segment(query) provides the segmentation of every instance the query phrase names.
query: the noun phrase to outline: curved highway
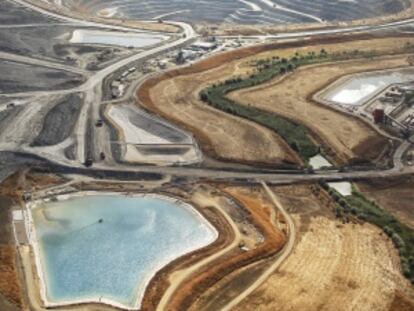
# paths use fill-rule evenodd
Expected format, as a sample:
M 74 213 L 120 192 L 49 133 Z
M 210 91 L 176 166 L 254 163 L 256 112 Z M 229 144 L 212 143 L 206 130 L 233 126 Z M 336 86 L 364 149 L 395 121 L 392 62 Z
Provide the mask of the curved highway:
M 202 178 L 207 178 L 221 180 L 233 180 L 237 179 L 247 181 L 258 179 L 273 183 L 286 182 L 308 181 L 324 179 L 335 180 L 362 178 L 374 178 L 390 176 L 395 176 L 414 173 L 414 167 L 404 167 L 401 158 L 406 149 L 410 147 L 410 142 L 404 142 L 396 152 L 394 156 L 394 169 L 380 171 L 376 170 L 340 173 L 336 171 L 322 172 L 314 174 L 297 173 L 299 174 L 276 173 L 271 171 L 259 173 L 252 172 L 251 170 L 241 171 L 220 170 L 220 171 L 202 168 L 186 167 L 159 167 L 146 165 L 135 167 L 121 164 L 113 166 L 98 163 L 93 168 L 85 169 L 82 165 L 86 157 L 85 146 L 85 135 L 88 118 L 93 120 L 97 118 L 97 112 L 101 103 L 102 83 L 104 79 L 121 68 L 139 60 L 179 46 L 193 39 L 197 36 L 190 24 L 178 22 L 166 22 L 177 26 L 183 29 L 182 37 L 172 42 L 127 57 L 93 74 L 81 85 L 72 89 L 60 91 L 35 92 L 16 94 L 9 94 L 8 96 L 25 95 L 29 96 L 59 94 L 78 92 L 84 92 L 86 100 L 75 131 L 78 144 L 78 162 L 70 161 L 53 153 L 29 148 L 23 148 L 19 151 L 41 157 L 62 168 L 66 167 L 78 170 L 81 174 L 86 171 L 90 173 L 104 172 L 110 175 L 117 172 L 127 172 L 134 173 L 143 172 Z M 371 26 L 361 26 L 321 30 L 315 30 L 271 36 L 265 38 L 298 38 L 328 34 L 338 34 L 365 31 L 369 32 L 406 25 L 414 22 L 414 18 Z M 131 28 L 90 22 L 56 14 L 22 0 L 12 0 L 18 3 L 43 14 L 69 22 L 97 27 L 117 29 L 127 31 L 138 31 Z M 94 115 L 89 114 L 93 111 Z

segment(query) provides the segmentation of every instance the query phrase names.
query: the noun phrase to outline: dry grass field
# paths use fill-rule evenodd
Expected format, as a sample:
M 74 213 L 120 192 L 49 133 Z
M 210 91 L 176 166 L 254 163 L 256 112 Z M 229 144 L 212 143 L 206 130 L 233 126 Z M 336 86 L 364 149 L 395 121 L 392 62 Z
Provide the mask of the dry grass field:
M 397 252 L 392 243 L 382 231 L 369 224 L 343 224 L 335 219 L 332 212 L 334 201 L 315 185 L 277 186 L 272 189 L 278 196 L 283 205 L 293 216 L 299 233 L 294 251 L 276 272 L 264 283 L 234 309 L 238 311 L 252 310 L 309 311 L 340 311 L 344 310 L 391 311 L 403 311 L 414 310 L 414 289 L 400 272 L 400 263 Z M 246 284 L 240 284 L 241 280 L 250 284 L 264 271 L 251 266 L 251 275 L 244 270 L 232 274 L 232 279 L 226 278 L 209 289 L 204 296 L 191 306 L 191 310 L 219 310 L 230 297 L 234 297 Z M 254 208 L 270 212 L 268 200 L 258 188 L 226 187 L 226 191 L 239 199 L 248 197 L 261 203 Z
M 210 70 L 188 75 L 177 76 L 159 83 L 150 90 L 150 95 L 157 108 L 171 119 L 189 126 L 200 141 L 200 136 L 205 136 L 210 143 L 215 155 L 219 158 L 244 162 L 259 162 L 269 164 L 279 164 L 284 162 L 293 163 L 299 163 L 299 159 L 290 149 L 279 136 L 269 130 L 255 124 L 213 109 L 202 103 L 199 99 L 199 92 L 204 88 L 217 81 L 244 72 L 238 68 L 237 63 L 228 64 Z
M 401 221 L 412 228 L 414 228 L 414 178 L 412 177 L 408 177 L 406 178 L 379 180 L 374 180 L 358 183 L 358 187 L 364 194 L 367 198 L 376 201 L 377 204 L 391 212 Z
M 379 229 L 370 225 L 340 224 L 339 222 L 322 217 L 312 217 L 308 230 L 302 236 L 293 253 L 276 273 L 271 276 L 262 286 L 238 306 L 235 310 L 275 310 L 286 311 L 306 310 L 310 311 L 323 310 L 329 311 L 354 310 L 374 311 L 389 310 L 414 310 L 414 291 L 400 273 L 397 254 L 391 243 Z
M 264 51 L 259 51 L 253 55 L 246 56 L 241 62 L 245 65 L 240 65 L 240 69 L 246 66 L 253 60 L 268 58 L 273 56 L 288 57 L 297 52 L 301 54 L 306 54 L 310 52 L 319 53 L 322 48 L 326 50 L 330 54 L 339 52 L 359 50 L 360 51 L 373 51 L 391 54 L 406 46 L 408 41 L 412 46 L 414 43 L 414 37 L 406 35 L 402 35 L 400 36 L 381 37 L 363 36 L 344 36 L 340 38 L 332 38 L 329 40 L 323 40 L 321 39 L 312 43 L 309 43 L 305 40 L 298 43 L 293 46 L 287 46 L 282 42 L 278 44 L 274 44 L 271 48 Z
M 365 123 L 350 116 L 345 115 L 313 102 L 309 97 L 331 82 L 346 74 L 381 69 L 395 68 L 407 65 L 407 56 L 398 56 L 389 58 L 377 59 L 370 61 L 366 59 L 339 63 L 309 66 L 300 68 L 290 75 L 274 80 L 270 83 L 261 86 L 234 92 L 228 96 L 241 103 L 274 112 L 280 115 L 305 125 L 320 139 L 335 152 L 335 158 L 342 163 L 350 159 L 361 158 L 375 159 L 387 144 L 385 139 Z
M 277 56 L 290 57 L 297 52 L 304 54 L 311 52 L 318 53 L 323 47 L 328 53 L 348 51 L 375 51 L 382 54 L 392 54 L 404 48 L 408 42 L 414 45 L 414 39 L 406 36 L 383 38 L 357 36 L 344 38 L 329 38 L 298 42 L 282 42 L 242 49 L 217 55 L 186 68 L 175 70 L 153 79 L 146 81 L 138 91 L 139 102 L 152 111 L 194 133 L 206 153 L 222 159 L 271 164 L 286 163 L 300 163 L 299 159 L 279 136 L 267 129 L 252 123 L 211 108 L 199 100 L 199 92 L 208 86 L 236 75 L 245 75 L 252 72 L 251 61 Z M 308 100 L 312 94 L 345 73 L 402 66 L 407 64 L 404 56 L 396 56 L 390 59 L 361 60 L 333 65 L 324 65 L 302 68 L 282 80 L 276 79 L 270 83 L 259 87 L 240 91 L 230 95 L 243 103 L 247 103 L 270 110 L 309 126 L 314 135 L 335 151 L 339 162 L 345 162 L 361 155 L 373 158 L 382 151 L 385 140 L 363 122 Z

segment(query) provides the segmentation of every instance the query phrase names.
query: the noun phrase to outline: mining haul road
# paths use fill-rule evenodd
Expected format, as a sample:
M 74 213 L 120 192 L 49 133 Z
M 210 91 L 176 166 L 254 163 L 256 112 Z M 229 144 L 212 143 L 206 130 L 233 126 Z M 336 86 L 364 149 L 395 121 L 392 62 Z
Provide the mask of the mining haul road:
M 368 178 L 377 178 L 410 174 L 414 173 L 414 167 L 405 167 L 400 158 L 411 144 L 407 141 L 394 155 L 394 168 L 385 170 L 349 171 L 351 172 L 323 171 L 313 174 L 299 173 L 277 173 L 270 171 L 256 173 L 251 171 L 214 170 L 205 168 L 189 167 L 161 167 L 144 165 L 140 166 L 131 166 L 123 164 L 118 164 L 111 166 L 99 163 L 91 168 L 86 168 L 82 165 L 86 157 L 85 145 L 88 120 L 96 120 L 96 114 L 102 102 L 102 83 L 105 78 L 121 68 L 141 59 L 150 57 L 164 51 L 178 47 L 188 42 L 197 36 L 192 27 L 186 23 L 174 22 L 167 22 L 183 28 L 182 37 L 175 41 L 127 57 L 91 75 L 84 84 L 74 88 L 60 91 L 35 92 L 1 95 L 10 97 L 18 96 L 27 96 L 77 93 L 82 92 L 85 96 L 85 101 L 75 131 L 78 148 L 77 161 L 71 161 L 59 156 L 54 152 L 48 152 L 44 150 L 35 150 L 28 147 L 22 147 L 18 150 L 10 150 L 7 145 L 0 146 L 3 153 L 23 153 L 29 160 L 22 165 L 31 165 L 30 154 L 33 158 L 40 159 L 52 170 L 92 176 L 104 176 L 104 178 L 134 178 L 143 173 L 150 173 L 186 177 L 205 178 L 222 181 L 241 181 L 247 183 L 256 183 L 257 178 L 270 183 L 289 183 L 303 181 L 317 181 L 322 179 L 331 180 L 342 180 Z M 292 37 L 299 39 L 306 37 L 349 33 L 365 31 L 370 32 L 403 26 L 414 22 L 414 18 L 391 22 L 380 25 L 350 27 L 282 34 L 274 37 L 278 39 Z M 53 13 L 22 0 L 12 0 L 40 13 L 72 23 L 97 27 L 118 29 L 125 31 L 137 31 L 136 29 L 81 20 Z M 4 165 L 15 163 L 9 159 Z
M 262 185 L 273 204 L 275 209 L 277 209 L 283 216 L 288 226 L 288 239 L 285 245 L 282 250 L 278 254 L 276 259 L 271 265 L 271 266 L 262 273 L 259 278 L 254 281 L 251 285 L 232 300 L 226 305 L 222 309 L 222 311 L 228 311 L 237 305 L 244 299 L 254 291 L 267 280 L 270 275 L 274 273 L 287 258 L 291 253 L 294 247 L 296 239 L 296 233 L 295 226 L 294 222 L 272 190 L 268 186 L 264 181 L 260 181 L 261 186 Z

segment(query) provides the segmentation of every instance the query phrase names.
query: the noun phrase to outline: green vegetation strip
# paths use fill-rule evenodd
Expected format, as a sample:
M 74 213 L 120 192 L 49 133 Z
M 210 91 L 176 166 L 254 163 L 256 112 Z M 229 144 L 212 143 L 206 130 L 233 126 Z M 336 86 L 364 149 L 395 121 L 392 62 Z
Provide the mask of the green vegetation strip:
M 312 157 L 320 152 L 320 148 L 310 139 L 309 131 L 306 127 L 274 113 L 253 107 L 240 104 L 226 97 L 228 93 L 245 88 L 251 87 L 265 83 L 278 76 L 280 76 L 292 71 L 301 66 L 325 62 L 340 61 L 358 58 L 366 58 L 370 60 L 381 54 L 373 50 L 369 51 L 363 51 L 357 50 L 329 53 L 329 55 L 323 48 L 318 55 L 314 51 L 304 55 L 297 53 L 289 59 L 276 57 L 257 60 L 253 65 L 257 68 L 257 72 L 244 79 L 240 77 L 233 78 L 211 86 L 200 92 L 200 99 L 204 102 L 215 108 L 239 117 L 255 122 L 272 130 L 282 137 L 301 157 L 306 163 Z M 411 46 L 406 46 L 401 51 L 411 50 Z
M 296 69 L 297 67 L 331 60 L 331 58 L 323 49 L 318 56 L 313 53 L 303 56 L 297 54 L 289 60 L 285 59 L 273 58 L 256 62 L 257 72 L 244 79 L 239 77 L 227 80 L 223 83 L 209 87 L 200 93 L 200 99 L 213 107 L 236 116 L 255 122 L 272 130 L 282 137 L 306 162 L 319 152 L 319 148 L 310 138 L 308 129 L 304 126 L 282 117 L 274 113 L 253 107 L 240 104 L 226 97 L 227 94 L 233 91 L 258 85 L 265 83 L 278 76 L 283 75 Z
M 363 194 L 353 188 L 352 195 L 344 197 L 326 183 L 321 181 L 321 185 L 338 204 L 335 211 L 337 217 L 347 221 L 351 217 L 356 217 L 361 220 L 375 225 L 383 230 L 392 240 L 400 255 L 402 270 L 404 275 L 414 284 L 414 230 L 401 222 L 389 212 L 385 210 L 372 201 L 367 200 Z

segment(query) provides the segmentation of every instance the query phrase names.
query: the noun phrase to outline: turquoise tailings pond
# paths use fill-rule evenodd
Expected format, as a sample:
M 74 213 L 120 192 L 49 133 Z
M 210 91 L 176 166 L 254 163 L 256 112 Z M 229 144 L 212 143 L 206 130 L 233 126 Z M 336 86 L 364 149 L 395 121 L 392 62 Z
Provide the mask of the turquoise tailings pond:
M 33 203 L 32 214 L 35 233 L 32 237 L 38 271 L 42 280 L 41 289 L 45 305 L 53 306 L 87 302 L 101 302 L 128 309 L 139 309 L 146 286 L 157 271 L 178 257 L 211 244 L 217 238 L 218 234 L 214 227 L 198 212 L 188 204 L 166 197 L 153 195 L 139 196 L 124 196 L 116 194 L 80 194 L 55 202 Z

